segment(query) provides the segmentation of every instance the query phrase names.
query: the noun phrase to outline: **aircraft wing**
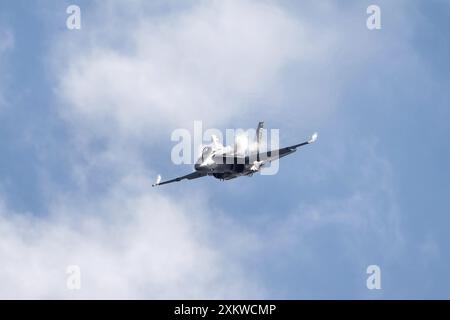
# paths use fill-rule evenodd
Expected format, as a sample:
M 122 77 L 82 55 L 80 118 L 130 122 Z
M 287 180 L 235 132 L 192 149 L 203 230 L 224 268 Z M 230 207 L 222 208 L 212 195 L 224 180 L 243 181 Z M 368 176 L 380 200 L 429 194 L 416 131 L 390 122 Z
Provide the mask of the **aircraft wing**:
M 297 148 L 306 145 L 313 143 L 317 140 L 318 134 L 316 133 L 315 132 L 309 140 L 302 143 L 287 147 L 275 150 L 265 152 L 261 152 L 257 154 L 254 154 L 250 156 L 248 162 L 250 162 L 252 158 L 253 159 L 258 159 L 258 161 L 267 162 L 273 161 L 279 159 L 292 153 L 296 151 Z
M 309 140 L 302 143 L 287 147 L 275 150 L 256 153 L 243 157 L 244 156 L 239 156 L 225 155 L 221 157 L 217 157 L 216 161 L 223 161 L 220 163 L 235 164 L 251 164 L 257 161 L 263 163 L 265 163 L 276 160 L 295 152 L 297 148 L 309 144 L 314 143 L 317 139 L 318 136 L 316 132 Z
M 194 172 L 187 175 L 179 177 L 169 180 L 161 182 L 161 176 L 158 175 L 158 177 L 156 183 L 152 185 L 153 187 L 179 181 L 186 179 L 190 180 L 202 177 L 207 175 L 205 173 L 195 172 Z

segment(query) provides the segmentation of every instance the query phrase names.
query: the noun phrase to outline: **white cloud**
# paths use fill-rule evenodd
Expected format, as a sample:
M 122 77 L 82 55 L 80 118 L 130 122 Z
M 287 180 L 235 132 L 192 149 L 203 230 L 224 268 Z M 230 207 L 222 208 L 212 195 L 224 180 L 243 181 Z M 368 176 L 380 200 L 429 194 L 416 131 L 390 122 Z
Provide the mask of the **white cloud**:
M 57 92 L 62 101 L 60 110 L 67 122 L 73 125 L 72 137 L 78 149 L 69 169 L 74 171 L 80 190 L 64 196 L 57 186 L 50 186 L 54 198 L 59 199 L 47 215 L 40 217 L 4 212 L 0 219 L 0 225 L 5 235 L 0 252 L 0 259 L 7 262 L 0 273 L 3 297 L 124 298 L 256 298 L 264 295 L 264 289 L 242 265 L 241 258 L 258 247 L 253 235 L 220 213 L 209 214 L 208 194 L 202 194 L 197 202 L 193 194 L 180 198 L 151 188 L 142 159 L 130 146 L 143 139 L 147 142 L 154 140 L 153 135 L 163 126 L 185 125 L 198 118 L 218 125 L 242 112 L 242 108 L 257 94 L 270 100 L 270 87 L 298 50 L 296 41 L 301 34 L 295 21 L 284 11 L 275 5 L 250 1 L 202 2 L 177 13 L 164 15 L 151 20 L 142 16 L 132 23 L 120 24 L 116 4 L 108 10 L 99 2 L 97 9 L 109 23 L 95 27 L 78 43 L 73 33 L 67 32 L 59 43 L 54 58 L 58 83 Z M 82 274 L 82 291 L 73 293 L 65 288 L 65 266 L 80 265 Z M 106 183 L 107 192 L 97 190 L 91 185 L 99 172 L 108 172 L 112 179 Z M 91 147 L 84 139 L 103 137 L 108 143 L 105 148 Z M 118 19 L 112 25 L 108 15 Z M 85 23 L 81 32 L 87 32 Z
M 360 78 L 363 82 L 369 75 L 372 61 L 393 47 L 403 51 L 407 35 L 399 34 L 398 29 L 391 35 L 383 32 L 383 41 L 379 41 L 365 27 L 366 10 L 358 3 L 351 4 L 342 9 L 332 1 L 312 5 L 307 3 L 293 14 L 275 2 L 245 0 L 241 1 L 202 1 L 185 4 L 182 9 L 160 10 L 156 16 L 152 11 L 156 6 L 137 1 L 127 6 L 114 1 L 107 4 L 98 2 L 96 7 L 83 10 L 87 16 L 91 15 L 90 24 L 76 38 L 72 32 L 65 32 L 58 41 L 59 45 L 55 58 L 59 84 L 56 89 L 62 101 L 60 110 L 63 115 L 86 135 L 107 137 L 112 140 L 127 138 L 143 140 L 147 144 L 160 138 L 157 133 L 180 127 L 190 128 L 194 120 L 204 120 L 207 126 L 221 126 L 242 118 L 258 121 L 263 116 L 271 116 L 276 121 L 301 116 L 304 123 L 326 121 L 338 106 L 341 92 L 346 90 L 350 79 Z M 392 9 L 399 24 L 403 22 L 405 11 Z
M 182 298 L 187 299 L 214 298 L 261 297 L 263 291 L 241 270 L 234 253 L 225 245 L 230 241 L 238 241 L 239 237 L 245 235 L 235 231 L 232 223 L 217 217 L 213 219 L 202 213 L 206 211 L 199 201 L 182 199 L 176 202 L 153 191 L 148 182 L 138 177 L 127 177 L 104 196 L 89 200 L 78 195 L 68 195 L 54 204 L 50 214 L 45 217 L 10 212 L 4 204 L 0 208 L 0 231 L 2 235 L 0 246 L 0 259 L 2 263 L 0 270 L 0 298 Z M 81 269 L 81 291 L 71 291 L 66 288 L 66 269 L 67 265 L 78 265 Z M 246 250 L 244 245 L 239 247 L 241 253 Z M 215 224 L 220 220 L 220 228 Z
M 159 17 L 140 17 L 133 23 L 122 24 L 122 20 L 116 17 L 119 31 L 115 39 L 111 34 L 117 30 L 110 26 L 106 29 L 102 23 L 90 30 L 88 44 L 81 43 L 71 46 L 68 63 L 60 68 L 60 85 L 58 89 L 65 104 L 62 110 L 72 120 L 77 118 L 78 124 L 86 124 L 98 132 L 144 137 L 148 142 L 149 134 L 164 126 L 184 126 L 192 124 L 193 120 L 200 119 L 214 125 L 223 124 L 235 116 L 251 113 L 249 105 L 256 100 L 270 100 L 276 93 L 276 84 L 282 70 L 293 60 L 302 56 L 299 44 L 305 43 L 303 33 L 297 21 L 278 6 L 264 2 L 248 1 L 206 1 L 197 3 L 184 11 Z M 120 48 L 117 42 L 124 43 Z

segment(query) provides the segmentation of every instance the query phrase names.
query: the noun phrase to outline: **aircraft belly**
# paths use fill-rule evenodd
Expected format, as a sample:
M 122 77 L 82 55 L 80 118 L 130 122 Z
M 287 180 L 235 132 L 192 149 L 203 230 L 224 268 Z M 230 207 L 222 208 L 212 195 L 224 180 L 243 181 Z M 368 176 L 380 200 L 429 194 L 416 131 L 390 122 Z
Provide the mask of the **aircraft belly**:
M 212 171 L 215 173 L 233 173 L 237 175 L 238 176 L 243 175 L 247 175 L 250 171 L 251 165 L 237 164 L 216 164 L 213 169 Z
M 233 165 L 231 164 L 216 164 L 214 168 L 214 172 L 217 173 L 229 173 L 233 172 Z

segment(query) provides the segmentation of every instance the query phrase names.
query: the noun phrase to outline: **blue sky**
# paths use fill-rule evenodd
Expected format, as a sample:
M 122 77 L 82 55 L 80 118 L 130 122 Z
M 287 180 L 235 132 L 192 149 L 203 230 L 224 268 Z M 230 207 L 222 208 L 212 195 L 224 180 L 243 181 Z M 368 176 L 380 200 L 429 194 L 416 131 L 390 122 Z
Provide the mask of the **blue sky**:
M 365 298 L 450 298 L 448 238 L 450 199 L 449 148 L 449 47 L 448 38 L 450 7 L 446 1 L 333 1 L 231 1 L 226 4 L 212 1 L 161 2 L 80 1 L 83 29 L 72 32 L 65 27 L 67 1 L 0 2 L 0 226 L 2 235 L 0 280 L 2 297 L 123 298 Z M 192 167 L 172 165 L 170 133 L 177 128 L 191 129 L 194 120 L 202 120 L 205 128 L 253 128 L 262 119 L 268 127 L 280 129 L 281 145 L 292 145 L 318 130 L 318 142 L 281 161 L 278 175 L 236 179 L 225 183 L 209 178 L 151 189 L 150 185 L 158 172 L 167 178 L 191 172 Z M 69 263 L 81 266 L 83 288 L 75 293 L 65 288 L 65 268 Z M 381 7 L 382 30 L 369 31 L 366 27 L 366 7 L 374 3 Z M 382 290 L 366 289 L 366 268 L 373 263 L 382 267 Z

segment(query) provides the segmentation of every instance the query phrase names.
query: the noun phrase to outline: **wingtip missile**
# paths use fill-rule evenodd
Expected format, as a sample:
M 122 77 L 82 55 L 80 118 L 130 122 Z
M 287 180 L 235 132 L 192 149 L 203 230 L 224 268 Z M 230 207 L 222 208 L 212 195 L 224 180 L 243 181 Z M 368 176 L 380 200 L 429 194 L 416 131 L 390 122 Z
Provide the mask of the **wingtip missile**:
M 158 175 L 156 180 L 154 184 L 152 184 L 152 187 L 158 186 L 160 184 L 161 180 L 161 175 Z

